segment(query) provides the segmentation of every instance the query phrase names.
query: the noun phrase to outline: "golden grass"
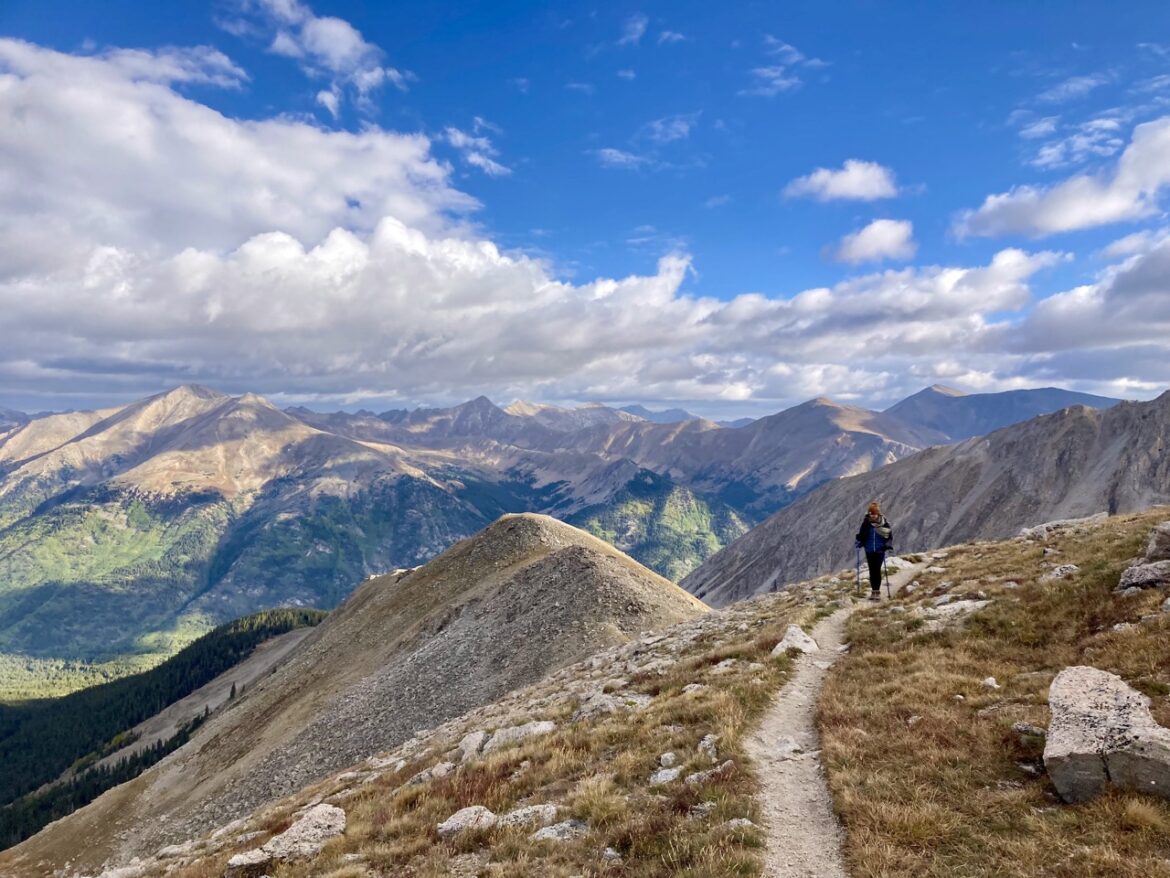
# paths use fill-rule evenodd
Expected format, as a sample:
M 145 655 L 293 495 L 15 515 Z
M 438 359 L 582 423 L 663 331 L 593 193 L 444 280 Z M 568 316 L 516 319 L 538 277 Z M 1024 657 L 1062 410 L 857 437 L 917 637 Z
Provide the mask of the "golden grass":
M 1087 664 L 1113 672 L 1153 697 L 1154 716 L 1170 726 L 1170 615 L 1158 610 L 1166 595 L 1156 589 L 1131 597 L 1112 592 L 1128 560 L 1142 552 L 1150 525 L 1170 517 L 1169 510 L 1115 517 L 1094 528 L 1051 536 L 1047 543 L 1014 541 L 953 547 L 938 563 L 946 573 L 920 576 L 921 589 L 894 601 L 909 613 L 879 608 L 855 613 L 847 631 L 853 649 L 830 671 L 820 705 L 823 753 L 835 804 L 846 829 L 846 855 L 854 878 L 1001 876 L 1005 878 L 1165 878 L 1170 875 L 1170 801 L 1115 792 L 1077 807 L 1061 804 L 1043 771 L 1042 741 L 1021 736 L 1010 728 L 1018 720 L 1048 726 L 1047 689 L 1054 675 L 1069 664 Z M 911 611 L 944 592 L 964 597 L 982 592 L 994 602 L 959 627 L 929 633 Z M 1040 582 L 1043 565 L 1077 563 L 1081 572 L 1067 580 Z M 983 688 L 982 679 L 996 676 L 1000 690 Z

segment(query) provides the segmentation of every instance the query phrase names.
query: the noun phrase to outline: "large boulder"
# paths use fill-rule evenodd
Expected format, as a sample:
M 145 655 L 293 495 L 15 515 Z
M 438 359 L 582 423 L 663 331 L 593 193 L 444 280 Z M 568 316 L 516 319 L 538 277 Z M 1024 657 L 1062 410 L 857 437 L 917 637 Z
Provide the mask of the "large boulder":
M 1151 563 L 1144 563 L 1131 566 L 1122 573 L 1117 589 L 1122 590 L 1133 587 L 1142 588 L 1152 588 L 1170 585 L 1170 559 Z
M 1090 667 L 1077 666 L 1064 669 L 1054 680 L 1049 690 L 1049 704 L 1052 716 L 1044 750 L 1045 766 L 1060 796 L 1068 803 L 1081 802 L 1100 794 L 1109 782 L 1121 788 L 1170 798 L 1170 730 L 1157 724 L 1150 715 L 1148 698 L 1128 685 L 1116 675 Z

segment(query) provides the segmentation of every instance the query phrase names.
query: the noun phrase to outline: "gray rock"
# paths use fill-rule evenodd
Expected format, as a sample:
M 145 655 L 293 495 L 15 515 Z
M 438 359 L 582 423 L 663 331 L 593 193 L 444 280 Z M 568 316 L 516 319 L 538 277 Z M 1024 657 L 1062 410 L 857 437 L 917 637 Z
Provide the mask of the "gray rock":
M 1047 730 L 1032 724 L 1024 722 L 1017 722 L 1012 725 L 1012 730 L 1024 737 L 1046 738 L 1047 734 Z
M 1124 789 L 1170 797 L 1170 731 L 1154 722 L 1149 711 L 1149 699 L 1115 675 L 1091 667 L 1078 666 L 1065 669 L 1054 679 L 1049 691 L 1049 703 L 1052 715 L 1044 751 L 1044 763 L 1060 796 L 1067 802 L 1081 802 L 1100 794 L 1108 782 Z
M 717 807 L 717 803 L 712 801 L 704 801 L 691 806 L 688 810 L 688 818 L 693 819 L 704 819 L 709 816 Z
M 1117 589 L 1124 590 L 1130 588 L 1152 588 L 1170 585 L 1170 560 L 1155 562 L 1131 566 L 1122 573 Z
M 544 721 L 534 721 L 522 725 L 505 728 L 495 731 L 481 749 L 485 754 L 509 745 L 532 737 L 549 734 L 556 730 L 556 723 L 546 720 Z
M 804 654 L 817 652 L 819 647 L 813 638 L 807 634 L 798 625 L 788 625 L 784 635 L 771 652 L 772 657 L 784 655 L 791 649 L 795 649 Z
M 677 762 L 677 755 L 672 751 L 667 751 L 660 755 L 659 760 L 660 766 L 664 768 L 671 768 L 675 766 Z
M 1080 571 L 1076 564 L 1065 564 L 1058 566 L 1043 574 L 1039 577 L 1040 581 L 1054 581 L 1068 578 Z
M 606 847 L 601 855 L 602 862 L 613 863 L 622 863 L 622 858 L 619 852 L 615 849 L 611 847 Z
M 985 688 L 995 690 L 1002 688 L 994 676 L 990 676 L 981 681 L 981 685 Z
M 455 764 L 449 761 L 442 761 L 426 769 L 420 771 L 410 778 L 406 783 L 410 785 L 416 785 L 426 783 L 446 776 L 456 769 Z
M 588 827 L 584 822 L 577 820 L 568 820 L 544 828 L 534 833 L 529 837 L 533 841 L 549 841 L 562 842 L 574 840 L 583 837 L 588 831 Z
M 740 831 L 755 828 L 756 826 L 750 819 L 744 818 L 733 818 L 725 824 L 726 828 L 735 831 Z
M 721 661 L 712 668 L 710 673 L 714 675 L 722 675 L 734 672 L 738 663 L 736 659 L 732 658 L 728 658 Z
M 468 830 L 477 829 L 489 829 L 496 825 L 499 819 L 495 814 L 484 806 L 475 805 L 463 808 L 451 815 L 441 823 L 437 825 L 437 832 L 441 838 L 447 838 Z
M 649 780 L 649 784 L 653 786 L 668 784 L 677 780 L 681 773 L 681 768 L 675 767 L 669 768 L 661 768 L 650 775 Z
M 716 734 L 707 734 L 701 740 L 698 745 L 698 751 L 713 763 L 717 762 L 718 756 L 717 744 L 720 736 Z
M 690 683 L 683 687 L 682 692 L 684 694 L 692 694 L 700 692 L 706 689 L 706 685 L 698 683 Z
M 269 840 L 262 848 L 276 859 L 296 859 L 315 856 L 328 840 L 344 832 L 346 824 L 346 814 L 341 808 L 326 804 L 319 804 L 310 809 L 284 832 Z
M 1157 525 L 1152 529 L 1147 546 L 1145 557 L 1146 562 L 1154 562 L 1170 560 L 1170 520 Z
M 717 767 L 703 771 L 692 773 L 685 778 L 685 783 L 692 785 L 696 785 L 704 783 L 718 776 L 724 776 L 734 769 L 735 765 L 734 760 L 728 760 Z
M 556 820 L 559 809 L 555 804 L 538 804 L 517 808 L 499 817 L 498 826 L 513 826 L 535 824 L 542 826 L 550 825 Z
M 482 730 L 478 730 L 469 733 L 462 738 L 457 746 L 461 754 L 461 761 L 466 761 L 474 755 L 478 754 L 483 747 L 488 737 L 487 733 Z
M 225 878 L 232 878 L 256 872 L 261 867 L 272 863 L 274 859 L 272 855 L 260 847 L 249 851 L 234 855 L 229 860 L 224 874 Z M 115 878 L 117 877 L 108 873 L 103 873 L 101 878 Z

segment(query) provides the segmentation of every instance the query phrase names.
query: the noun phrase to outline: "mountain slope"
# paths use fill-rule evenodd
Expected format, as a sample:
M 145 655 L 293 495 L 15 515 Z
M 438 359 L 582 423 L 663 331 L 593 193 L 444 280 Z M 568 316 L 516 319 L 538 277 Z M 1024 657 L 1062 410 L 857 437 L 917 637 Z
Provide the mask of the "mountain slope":
M 684 580 L 684 587 L 716 606 L 808 577 L 811 573 L 853 564 L 853 536 L 869 500 L 878 499 L 894 524 L 897 549 L 915 551 L 966 540 L 1006 538 L 1025 526 L 1055 519 L 1138 510 L 1170 500 L 1170 395 L 1170 391 L 1150 402 L 1120 404 L 1105 411 L 1079 406 L 1041 417 L 957 445 L 933 448 L 879 470 L 833 482 L 782 510 L 707 561 Z
M 883 412 L 917 429 L 934 430 L 945 435 L 953 442 L 989 433 L 1001 428 L 1074 405 L 1105 409 L 1117 404 L 1120 400 L 1054 388 L 1025 389 L 994 393 L 968 394 L 940 385 L 933 385 L 887 409 Z
M 748 524 L 728 505 L 696 496 L 693 492 L 649 471 L 643 471 L 603 504 L 585 509 L 567 518 L 568 522 L 601 538 L 650 568 L 660 572 L 673 581 L 679 580 L 717 550 L 747 532 Z
M 415 571 L 369 580 L 303 642 L 276 672 L 254 687 L 231 710 L 203 725 L 190 744 L 145 774 L 43 831 L 34 842 L 57 857 L 80 855 L 79 865 L 146 852 L 237 816 L 343 766 L 404 741 L 414 734 L 606 647 L 625 642 L 648 629 L 699 617 L 707 611 L 702 603 L 598 539 L 543 515 L 507 516 Z

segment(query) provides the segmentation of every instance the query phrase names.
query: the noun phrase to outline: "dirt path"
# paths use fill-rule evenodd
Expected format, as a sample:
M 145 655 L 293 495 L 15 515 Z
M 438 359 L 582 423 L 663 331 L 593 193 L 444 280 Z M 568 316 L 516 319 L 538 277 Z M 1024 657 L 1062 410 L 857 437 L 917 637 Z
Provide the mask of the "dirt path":
M 832 802 L 820 760 L 820 742 L 815 720 L 816 705 L 827 671 L 839 654 L 846 621 L 854 607 L 845 607 L 817 624 L 810 633 L 820 648 L 818 652 L 801 656 L 795 664 L 795 673 L 778 694 L 760 726 L 747 742 L 747 751 L 755 763 L 761 787 L 761 808 L 767 834 L 764 878 L 847 878 L 842 851 L 842 831 L 833 810 Z M 891 589 L 896 592 L 921 569 L 915 566 L 890 576 Z

